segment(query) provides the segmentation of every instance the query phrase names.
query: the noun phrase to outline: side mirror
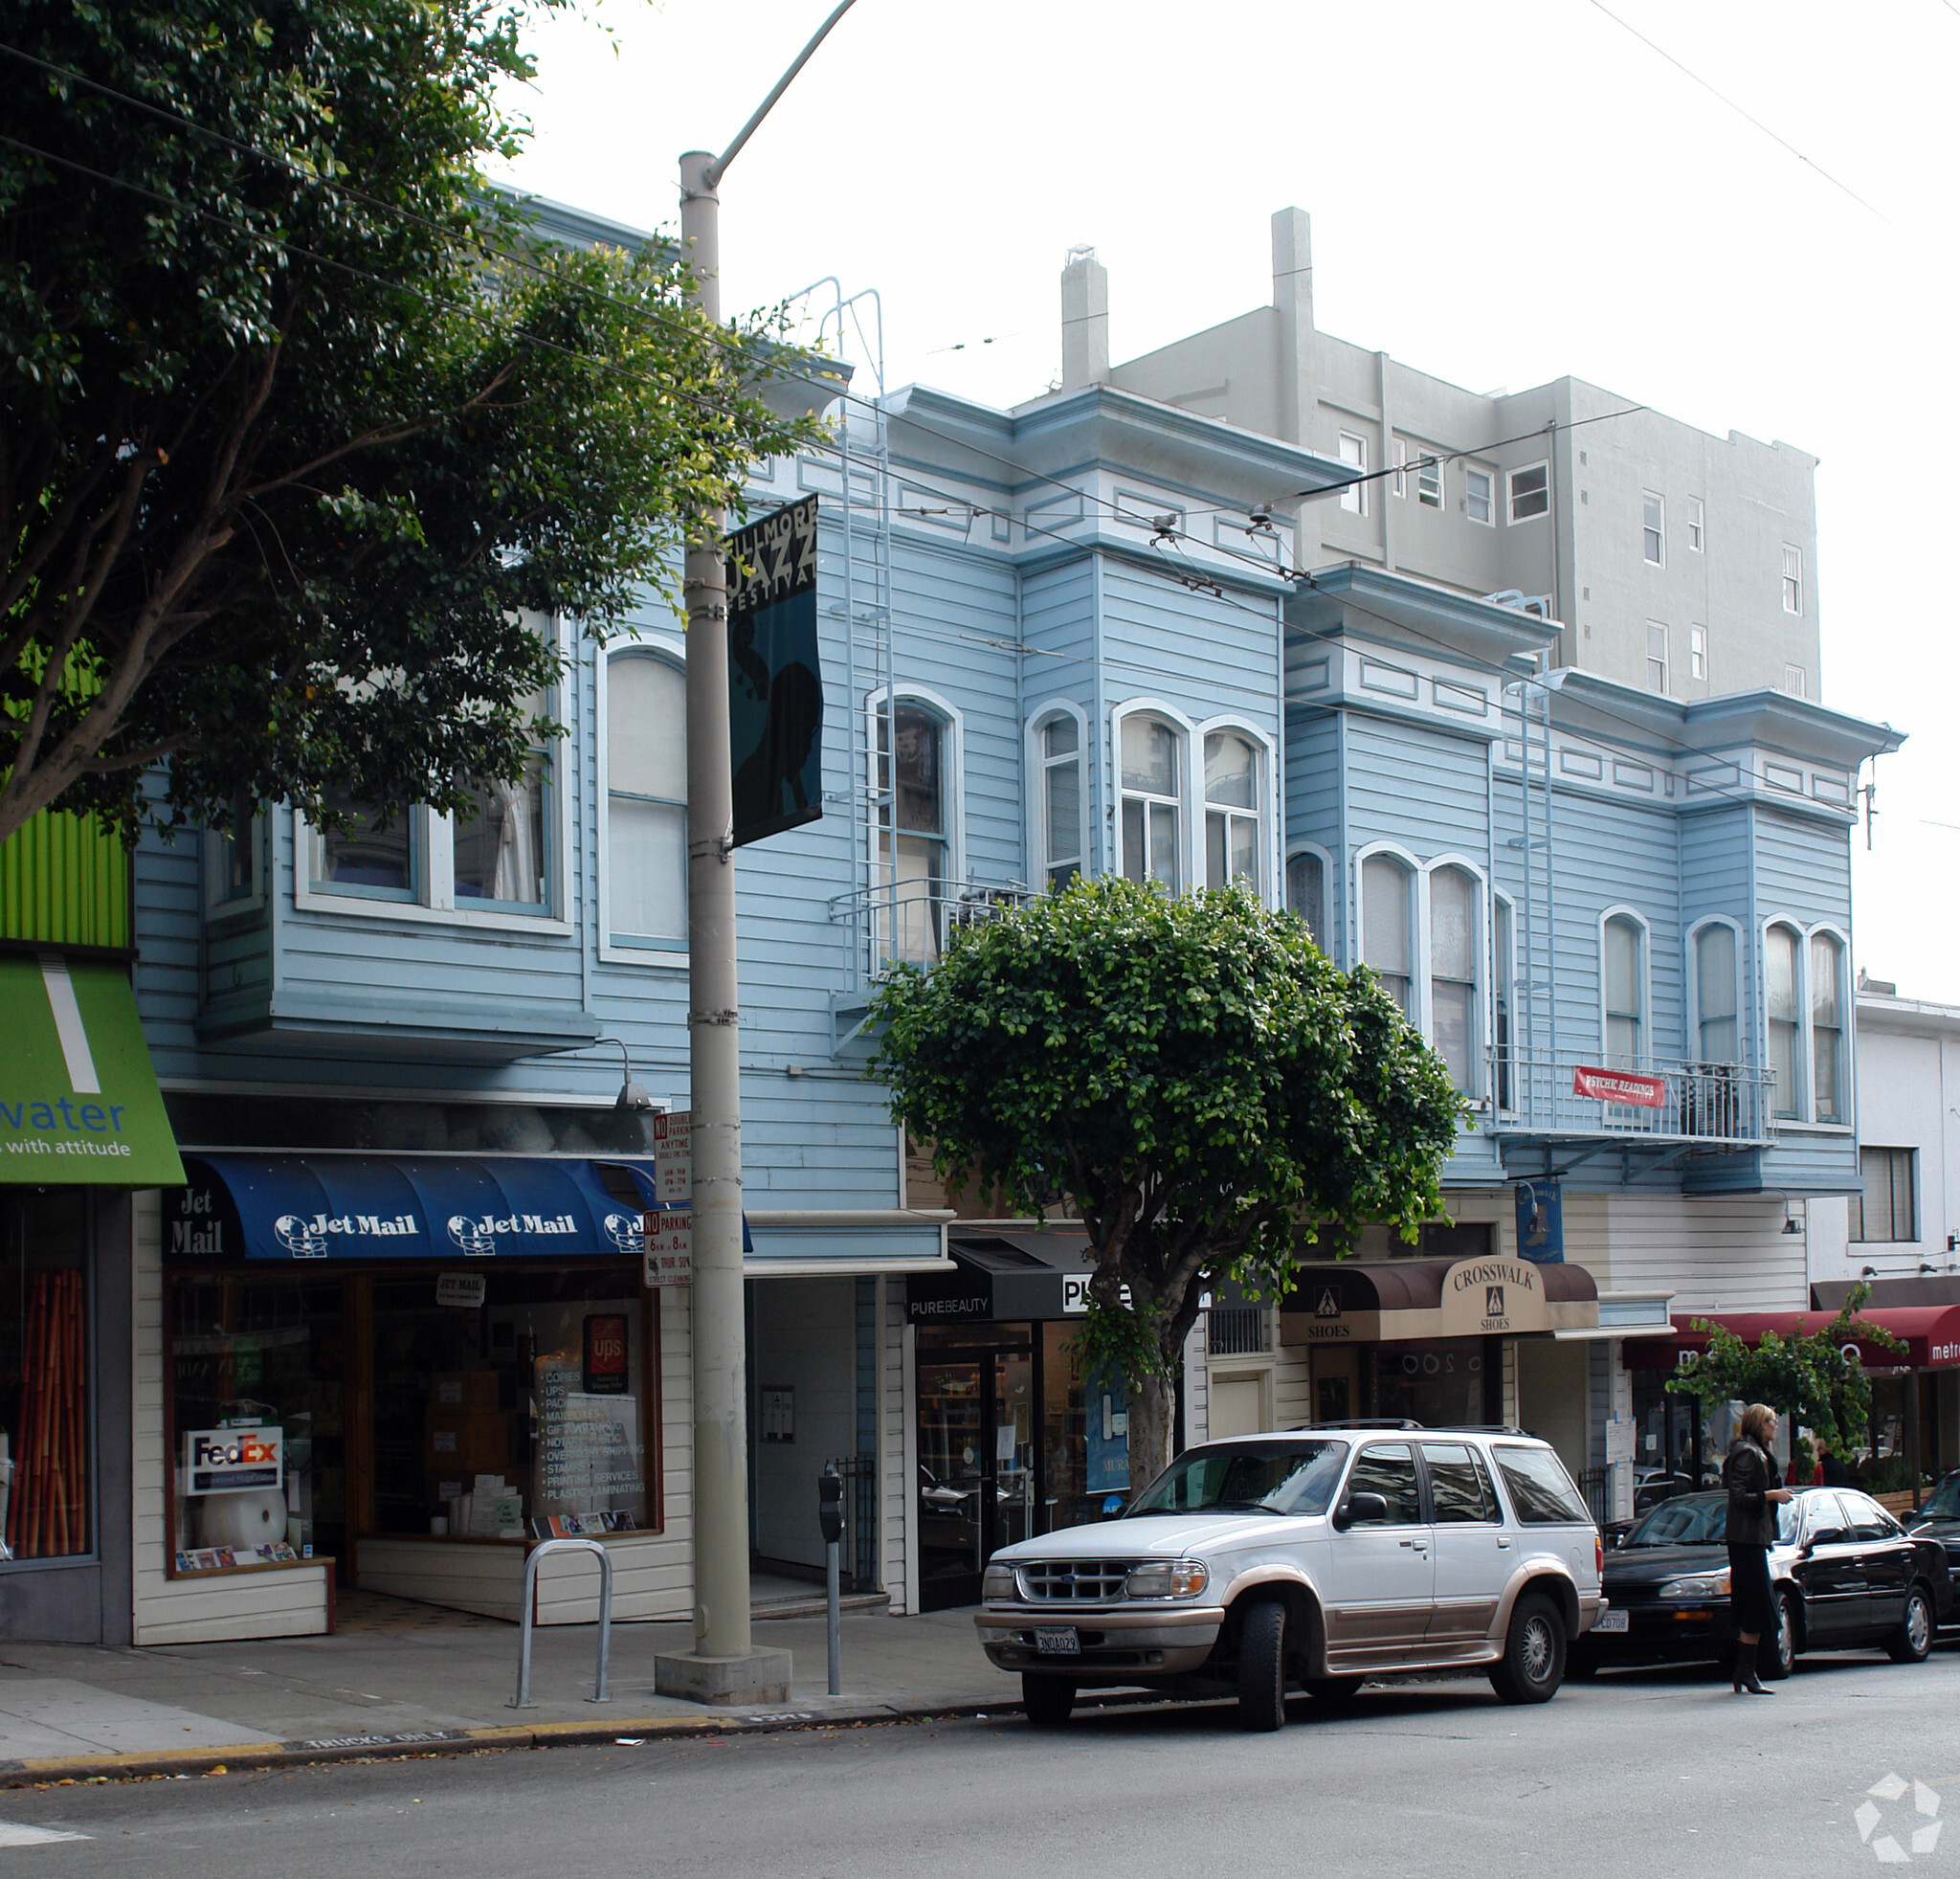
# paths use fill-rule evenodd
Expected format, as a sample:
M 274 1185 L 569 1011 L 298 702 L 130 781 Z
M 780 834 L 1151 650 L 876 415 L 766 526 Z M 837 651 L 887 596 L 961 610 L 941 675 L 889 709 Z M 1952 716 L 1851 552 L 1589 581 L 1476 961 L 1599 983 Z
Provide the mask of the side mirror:
M 1350 1493 L 1332 1515 L 1332 1524 L 1338 1531 L 1345 1531 L 1356 1524 L 1388 1524 L 1389 1509 L 1385 1497 L 1377 1493 L 1359 1491 Z

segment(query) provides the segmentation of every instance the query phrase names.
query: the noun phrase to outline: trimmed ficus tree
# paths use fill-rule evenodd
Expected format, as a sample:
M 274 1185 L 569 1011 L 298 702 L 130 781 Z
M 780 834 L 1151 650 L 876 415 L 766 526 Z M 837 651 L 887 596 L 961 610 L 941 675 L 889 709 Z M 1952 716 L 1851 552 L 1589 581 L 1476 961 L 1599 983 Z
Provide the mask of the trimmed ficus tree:
M 518 6 L 501 0 L 16 0 L 0 39 L 0 841 L 45 807 L 96 812 L 132 839 L 143 811 L 228 826 L 240 806 L 288 798 L 315 814 L 338 785 L 386 814 L 417 802 L 467 814 L 478 782 L 518 778 L 544 726 L 532 701 L 561 668 L 534 616 L 568 615 L 602 637 L 657 590 L 674 591 L 679 547 L 738 495 L 748 465 L 800 436 L 754 390 L 778 357 L 770 320 L 720 328 L 703 317 L 674 248 L 626 253 L 553 246 L 482 171 L 516 155 L 523 129 L 501 102 L 532 76 Z
M 1080 1351 L 1086 1369 L 1118 1373 L 1128 1382 L 1131 1481 L 1141 1487 L 1169 1459 L 1176 1370 L 1204 1290 L 1228 1279 L 1263 1297 L 1287 1289 L 1303 1245 L 1347 1247 L 1362 1223 L 1386 1220 L 1405 1238 L 1442 1210 L 1438 1177 L 1463 1107 L 1443 1065 L 1368 971 L 1338 972 L 1294 915 L 1270 911 L 1243 886 L 1169 898 L 1153 886 L 1102 877 L 951 933 L 935 966 L 893 968 L 874 1001 L 884 1029 L 871 1072 L 888 1087 L 893 1113 L 918 1140 L 933 1142 L 940 1174 L 1007 1197 L 1035 1216 L 1060 1206 L 1085 1223 L 1096 1256 Z

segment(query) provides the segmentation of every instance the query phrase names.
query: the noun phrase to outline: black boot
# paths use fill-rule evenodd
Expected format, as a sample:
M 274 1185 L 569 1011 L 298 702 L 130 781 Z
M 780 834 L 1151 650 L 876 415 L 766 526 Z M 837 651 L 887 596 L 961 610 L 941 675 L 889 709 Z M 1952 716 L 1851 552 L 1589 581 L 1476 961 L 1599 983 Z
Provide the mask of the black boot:
M 1739 1643 L 1732 1679 L 1732 1689 L 1735 1693 L 1771 1694 L 1775 1693 L 1759 1679 L 1756 1665 L 1758 1644 Z

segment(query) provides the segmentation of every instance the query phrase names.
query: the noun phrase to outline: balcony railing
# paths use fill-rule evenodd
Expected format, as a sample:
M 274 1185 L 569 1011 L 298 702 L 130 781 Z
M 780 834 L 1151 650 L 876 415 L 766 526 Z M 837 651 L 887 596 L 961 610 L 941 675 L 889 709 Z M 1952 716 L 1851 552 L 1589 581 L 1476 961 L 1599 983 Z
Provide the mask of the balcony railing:
M 1615 1140 L 1623 1138 L 1729 1149 L 1768 1145 L 1774 1137 L 1774 1072 L 1754 1065 L 1642 1061 L 1637 1070 L 1612 1065 L 1595 1056 L 1505 1048 L 1490 1052 L 1490 1088 L 1495 1098 L 1489 1126 L 1497 1134 Z M 1601 1076 L 1622 1081 L 1602 1085 Z
M 870 979 L 887 965 L 902 962 L 929 966 L 938 960 L 950 934 L 961 928 L 991 920 L 1034 899 L 1035 891 L 1018 883 L 987 885 L 915 875 L 833 898 L 830 904 L 832 920 L 852 926 L 864 974 Z

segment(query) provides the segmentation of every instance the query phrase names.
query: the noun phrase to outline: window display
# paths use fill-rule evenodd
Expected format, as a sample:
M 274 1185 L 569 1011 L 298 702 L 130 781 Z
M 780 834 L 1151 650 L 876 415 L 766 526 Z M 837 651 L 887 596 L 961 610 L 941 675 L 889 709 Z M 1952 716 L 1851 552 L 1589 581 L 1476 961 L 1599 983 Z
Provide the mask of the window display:
M 23 1559 L 86 1555 L 92 1551 L 92 1460 L 89 1351 L 88 1198 L 84 1192 L 58 1190 L 8 1193 L 0 1200 L 0 1532 L 5 1534 L 0 1557 Z

